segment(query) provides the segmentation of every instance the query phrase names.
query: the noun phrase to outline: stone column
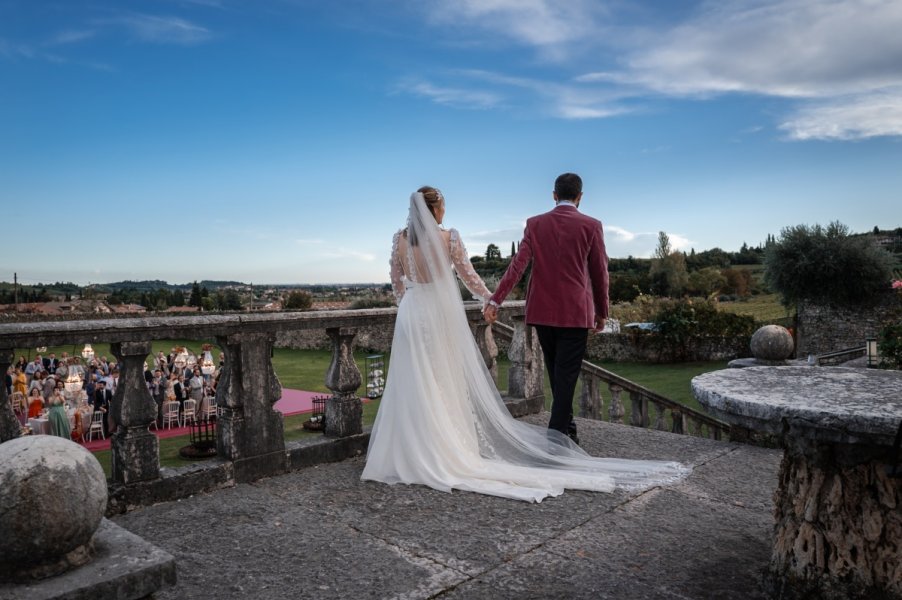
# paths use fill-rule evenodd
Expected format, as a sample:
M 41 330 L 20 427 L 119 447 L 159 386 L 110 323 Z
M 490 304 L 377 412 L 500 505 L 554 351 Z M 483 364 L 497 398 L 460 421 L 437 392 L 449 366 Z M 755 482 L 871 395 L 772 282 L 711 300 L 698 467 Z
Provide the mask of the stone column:
M 283 418 L 273 407 L 281 396 L 281 386 L 272 366 L 271 354 L 275 333 L 238 333 L 218 338 L 225 355 L 225 362 L 216 393 L 217 406 L 223 407 L 223 413 L 217 420 L 217 451 L 219 456 L 234 463 L 236 481 L 250 481 L 287 471 L 287 455 L 285 450 Z
M 353 328 L 330 328 L 325 329 L 332 342 L 332 360 L 326 375 L 325 384 L 334 394 L 326 403 L 325 426 L 324 434 L 333 437 L 346 437 L 362 433 L 362 403 L 356 392 L 361 384 L 361 375 L 353 356 L 353 345 L 357 330 Z
M 111 438 L 111 468 L 113 481 L 123 484 L 130 484 L 159 478 L 160 474 L 158 437 L 147 429 L 156 418 L 157 408 L 144 380 L 144 361 L 152 349 L 151 342 L 120 342 L 111 345 L 111 353 L 116 357 L 120 372 L 120 380 L 111 404 L 111 416 L 116 429 Z
M 6 386 L 0 386 L 0 443 L 5 442 L 20 437 L 22 428 L 20 423 L 14 412 L 10 398 L 7 393 Z M 0 371 L 5 375 L 13 360 L 14 353 L 14 349 L 4 348 L 0 348 Z
M 609 408 L 610 422 L 622 424 L 625 411 L 620 395 L 623 390 L 621 386 L 614 384 L 610 384 L 609 388 L 612 398 L 611 403 Z
M 526 324 L 524 316 L 516 316 L 512 318 L 514 331 L 509 351 L 510 367 L 508 377 L 508 392 L 510 396 L 526 399 L 529 406 L 529 412 L 540 412 L 544 407 L 544 367 L 542 355 L 537 333 L 534 328 Z
M 600 420 L 602 412 L 602 401 L 599 386 L 599 381 L 597 377 L 587 372 L 583 372 L 581 376 L 582 382 L 582 386 L 579 405 L 580 405 L 580 417 L 584 418 Z
M 631 407 L 630 424 L 634 426 L 645 428 L 649 426 L 648 402 L 647 398 L 642 394 L 638 392 L 630 391 Z
M 498 381 L 498 372 L 497 361 L 498 349 L 494 339 L 491 326 L 486 323 L 480 314 L 479 321 L 470 321 L 469 324 L 482 357 L 496 385 Z

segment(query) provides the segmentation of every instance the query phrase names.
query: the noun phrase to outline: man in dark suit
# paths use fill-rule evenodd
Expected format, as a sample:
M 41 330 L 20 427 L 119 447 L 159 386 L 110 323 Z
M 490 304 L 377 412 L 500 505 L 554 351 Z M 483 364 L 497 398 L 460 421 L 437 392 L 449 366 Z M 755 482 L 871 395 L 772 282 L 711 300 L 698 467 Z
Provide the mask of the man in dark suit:
M 112 392 L 106 388 L 106 382 L 100 379 L 96 384 L 94 399 L 94 411 L 100 411 L 104 412 L 104 417 L 102 421 L 103 425 L 103 430 L 104 436 L 109 436 L 109 423 L 108 425 L 112 398 Z
M 53 375 L 55 374 L 58 363 L 54 353 L 50 353 L 48 357 L 43 358 L 43 363 L 44 369 L 48 374 Z
M 582 195 L 582 180 L 577 174 L 566 173 L 556 178 L 553 196 L 556 206 L 551 211 L 528 219 L 520 246 L 485 310 L 485 319 L 492 324 L 497 317 L 497 308 L 521 278 L 528 265 L 533 264 L 526 299 L 526 322 L 536 328 L 549 376 L 553 399 L 549 428 L 562 432 L 578 443 L 578 439 L 572 411 L 572 401 L 586 348 L 589 330 L 601 330 L 608 315 L 608 280 L 607 259 L 601 222 L 578 211 Z

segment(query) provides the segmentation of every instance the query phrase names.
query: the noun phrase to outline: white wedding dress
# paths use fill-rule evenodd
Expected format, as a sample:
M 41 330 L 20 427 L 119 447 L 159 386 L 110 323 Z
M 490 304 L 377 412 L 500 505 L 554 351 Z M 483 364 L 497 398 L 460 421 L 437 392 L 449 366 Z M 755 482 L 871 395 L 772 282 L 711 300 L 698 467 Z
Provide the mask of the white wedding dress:
M 673 482 L 687 475 L 689 469 L 679 463 L 591 457 L 559 432 L 517 421 L 510 416 L 484 363 L 469 328 L 452 267 L 473 295 L 486 299 L 490 294 L 470 263 L 457 231 L 439 229 L 421 194 L 415 193 L 412 197 L 408 227 L 395 235 L 391 262 L 393 287 L 399 303 L 387 383 L 373 428 L 362 479 L 389 483 L 422 484 L 444 492 L 456 489 L 533 502 L 561 494 L 565 488 L 609 492 L 617 488 L 640 489 Z

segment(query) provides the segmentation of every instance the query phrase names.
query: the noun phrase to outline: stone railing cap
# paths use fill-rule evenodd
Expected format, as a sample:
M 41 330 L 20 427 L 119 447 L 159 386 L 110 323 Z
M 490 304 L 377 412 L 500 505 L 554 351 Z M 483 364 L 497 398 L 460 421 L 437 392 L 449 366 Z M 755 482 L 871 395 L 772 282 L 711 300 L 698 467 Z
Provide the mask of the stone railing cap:
M 782 367 L 756 367 L 715 371 L 698 376 L 692 380 L 692 391 L 699 403 L 716 416 L 736 425 L 773 433 L 781 433 L 785 419 L 796 430 L 811 438 L 844 443 L 891 444 L 902 419 L 902 372 L 859 368 L 786 366 Z

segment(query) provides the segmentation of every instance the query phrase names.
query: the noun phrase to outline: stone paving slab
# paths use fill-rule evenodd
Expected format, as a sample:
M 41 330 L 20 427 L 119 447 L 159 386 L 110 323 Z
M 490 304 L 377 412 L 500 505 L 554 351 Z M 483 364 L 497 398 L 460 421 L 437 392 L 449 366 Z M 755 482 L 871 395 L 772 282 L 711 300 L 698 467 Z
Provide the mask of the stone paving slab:
M 444 493 L 420 486 L 392 486 L 360 481 L 364 458 L 323 465 L 233 488 L 140 509 L 116 518 L 116 522 L 177 557 L 178 585 L 155 595 L 159 599 L 226 598 L 493 598 L 758 598 L 758 576 L 769 560 L 772 495 L 780 456 L 778 451 L 621 426 L 580 420 L 582 446 L 594 455 L 674 459 L 692 464 L 695 470 L 686 481 L 640 494 L 567 491 L 564 495 L 533 504 L 463 492 Z M 544 424 L 547 414 L 526 419 Z

